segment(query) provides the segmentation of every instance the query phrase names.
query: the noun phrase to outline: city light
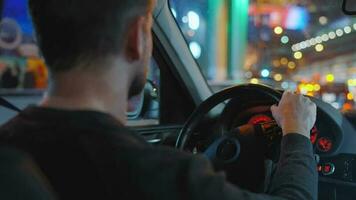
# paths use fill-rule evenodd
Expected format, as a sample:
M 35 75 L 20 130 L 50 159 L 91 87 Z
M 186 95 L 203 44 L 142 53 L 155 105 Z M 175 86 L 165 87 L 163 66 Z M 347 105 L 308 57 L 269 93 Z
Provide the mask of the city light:
M 265 78 L 268 77 L 269 77 L 270 73 L 271 72 L 267 69 L 263 69 L 261 72 L 261 76 Z
M 291 60 L 288 64 L 288 68 L 291 69 L 295 69 L 296 67 L 296 63 L 292 61 Z
M 344 31 L 347 35 L 348 34 L 352 32 L 352 30 L 350 26 L 346 26 L 344 29 Z
M 289 41 L 289 37 L 288 36 L 284 36 L 281 38 L 281 42 L 284 44 L 287 44 Z
M 245 77 L 249 79 L 252 78 L 253 75 L 251 71 L 248 71 L 245 73 Z
M 356 85 L 356 79 L 349 79 L 347 83 L 348 83 L 348 86 L 353 87 L 355 87 Z
M 279 82 L 280 81 L 284 78 L 283 77 L 281 74 L 275 74 L 274 76 L 274 80 Z
M 315 46 L 315 50 L 318 52 L 322 52 L 324 50 L 324 46 L 321 44 L 319 44 Z
M 250 83 L 254 84 L 258 84 L 259 82 L 259 80 L 255 78 L 252 78 L 250 81 Z
M 328 34 L 323 34 L 322 36 L 322 40 L 325 42 L 326 42 L 330 39 L 329 38 Z
M 321 86 L 318 84 L 314 84 L 314 91 L 320 91 L 321 90 Z
M 351 101 L 351 100 L 355 99 L 354 98 L 353 94 L 349 92 L 347 95 L 347 99 Z
M 355 24 L 347 25 L 342 28 L 338 28 L 338 29 L 334 31 L 330 31 L 329 33 L 324 33 L 321 35 L 315 37 L 292 45 L 291 48 L 293 52 L 296 52 L 322 43 L 331 40 L 335 39 L 337 37 L 341 37 L 345 35 L 346 34 L 350 34 L 352 31 L 352 25 L 355 30 L 356 30 L 356 22 Z
M 282 27 L 278 26 L 274 28 L 274 30 L 275 34 L 279 35 L 283 33 L 283 31 L 284 31 Z
M 310 39 L 311 45 L 313 45 L 313 47 L 316 43 L 316 39 L 315 38 L 311 38 L 313 39 Z
M 336 35 L 339 37 L 343 36 L 344 33 L 342 29 L 337 29 L 336 31 Z
M 273 64 L 272 62 L 273 66 L 278 67 L 282 66 L 281 65 L 280 61 L 276 59 L 277 60 L 273 60 Z
M 322 17 L 319 17 L 319 23 L 322 25 L 326 25 L 328 22 L 328 18 L 324 16 L 320 16 Z
M 287 65 L 288 63 L 288 59 L 286 57 L 282 57 L 280 61 L 281 64 L 283 65 Z
M 190 50 L 194 58 L 198 59 L 199 58 L 200 58 L 202 52 L 201 47 L 197 42 L 191 42 L 189 45 Z
M 282 82 L 281 86 L 283 90 L 284 88 L 285 90 L 289 88 L 289 83 L 287 82 Z
M 334 82 L 335 78 L 333 74 L 327 74 L 326 76 L 326 80 L 329 84 L 330 83 Z
M 328 34 L 330 39 L 335 39 L 336 37 L 336 33 L 335 32 L 331 32 Z
M 322 37 L 320 36 L 318 36 L 314 39 L 316 39 L 316 43 L 318 43 L 318 44 L 323 42 Z
M 321 90 L 321 86 L 319 84 L 307 83 L 302 83 L 298 85 L 298 87 L 299 91 L 303 94 L 307 94 L 307 95 L 311 96 L 315 95 L 312 93 L 317 92 Z
M 200 19 L 199 15 L 195 12 L 193 11 L 189 11 L 187 15 L 188 17 L 188 25 L 192 30 L 196 30 L 199 29 L 200 25 Z
M 298 51 L 294 53 L 294 58 L 298 60 L 301 59 L 302 59 L 303 55 L 300 51 Z

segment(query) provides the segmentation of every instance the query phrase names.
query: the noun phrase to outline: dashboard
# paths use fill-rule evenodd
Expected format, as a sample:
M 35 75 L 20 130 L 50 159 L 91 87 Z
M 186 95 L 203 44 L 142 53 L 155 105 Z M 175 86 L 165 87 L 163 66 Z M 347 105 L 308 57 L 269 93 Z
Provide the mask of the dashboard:
M 310 139 L 313 145 L 316 152 L 324 156 L 328 155 L 333 153 L 336 148 L 337 150 L 339 144 L 337 135 L 340 134 L 339 130 L 335 129 L 330 122 L 326 123 L 322 122 L 328 126 L 322 127 L 322 123 L 319 123 L 312 128 L 310 135 Z M 274 121 L 273 117 L 270 111 L 270 105 L 264 105 L 260 106 L 252 106 L 240 112 L 235 117 L 233 122 L 232 127 L 236 127 L 240 126 L 244 124 L 257 125 L 262 123 L 266 123 Z M 328 131 L 332 129 L 334 131 Z M 319 130 L 318 125 L 320 128 Z
M 318 163 L 317 167 L 321 187 L 319 190 L 323 191 L 325 194 L 329 191 L 333 191 L 336 193 L 337 188 L 356 187 L 356 133 L 355 129 L 356 125 L 356 120 L 351 122 L 337 110 L 330 105 L 317 99 L 311 98 L 313 102 L 317 104 L 317 120 L 315 125 L 311 131 L 311 141 L 313 145 L 316 159 Z M 227 131 L 246 124 L 254 125 L 269 122 L 274 120 L 270 110 L 271 105 L 277 103 L 273 100 L 260 94 L 244 94 L 233 99 L 226 103 L 224 110 L 220 118 L 220 122 L 222 129 Z M 325 183 L 328 188 L 324 187 Z M 344 190 L 342 193 L 346 194 Z

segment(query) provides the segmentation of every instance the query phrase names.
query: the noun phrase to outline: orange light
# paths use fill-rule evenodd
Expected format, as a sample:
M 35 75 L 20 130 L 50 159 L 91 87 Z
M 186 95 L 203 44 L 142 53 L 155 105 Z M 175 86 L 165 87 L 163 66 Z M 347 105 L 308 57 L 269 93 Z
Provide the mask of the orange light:
M 314 96 L 313 92 L 309 92 L 308 91 L 307 96 L 309 96 L 313 97 Z
M 291 69 L 295 69 L 296 67 L 296 63 L 292 61 L 291 60 L 288 64 L 288 68 Z
M 284 58 L 281 58 L 280 63 L 283 65 L 287 65 L 288 63 L 288 59 L 286 57 L 282 57 Z

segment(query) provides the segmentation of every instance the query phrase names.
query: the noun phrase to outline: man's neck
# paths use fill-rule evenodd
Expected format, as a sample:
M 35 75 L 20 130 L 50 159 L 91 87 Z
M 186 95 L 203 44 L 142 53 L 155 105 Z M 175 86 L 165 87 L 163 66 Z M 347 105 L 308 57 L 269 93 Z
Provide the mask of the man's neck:
M 48 91 L 40 104 L 43 107 L 47 107 L 70 110 L 88 110 L 104 112 L 113 116 L 118 119 L 121 123 L 126 124 L 126 115 L 128 92 L 128 76 L 124 77 L 117 77 L 121 74 L 126 74 L 121 72 L 120 72 L 118 68 L 114 68 L 103 72 L 86 72 L 82 70 L 77 70 L 65 73 L 56 74 L 56 78 L 53 78 Z

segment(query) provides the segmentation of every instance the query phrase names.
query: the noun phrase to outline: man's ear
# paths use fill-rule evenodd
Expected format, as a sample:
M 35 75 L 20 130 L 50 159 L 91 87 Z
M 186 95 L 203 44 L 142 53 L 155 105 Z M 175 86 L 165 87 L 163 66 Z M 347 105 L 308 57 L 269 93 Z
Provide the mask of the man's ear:
M 138 17 L 129 25 L 128 30 L 128 32 L 127 39 L 124 50 L 126 58 L 129 62 L 132 62 L 141 59 L 142 55 L 143 55 L 144 45 L 144 35 L 143 30 L 145 27 L 145 21 L 144 17 Z

